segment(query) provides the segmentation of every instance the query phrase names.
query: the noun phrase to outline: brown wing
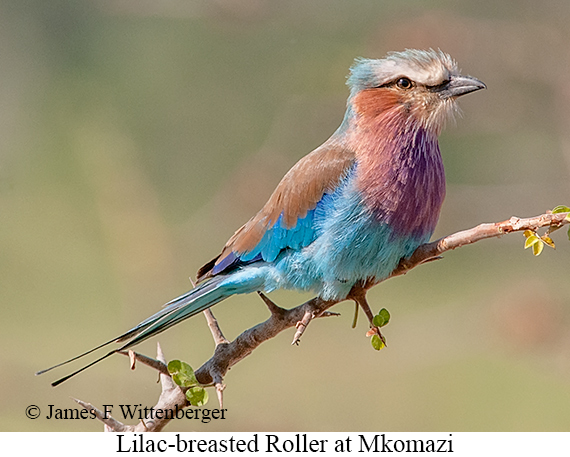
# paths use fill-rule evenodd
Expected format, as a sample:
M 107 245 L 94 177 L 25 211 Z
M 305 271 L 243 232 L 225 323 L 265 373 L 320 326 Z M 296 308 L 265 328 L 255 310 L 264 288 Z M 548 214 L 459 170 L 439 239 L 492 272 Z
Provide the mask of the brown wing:
M 233 235 L 226 244 L 220 255 L 202 267 L 197 274 L 198 281 L 218 273 L 213 270 L 230 255 L 238 261 L 239 256 L 252 251 L 261 241 L 267 230 L 271 228 L 282 214 L 282 223 L 285 229 L 292 229 L 299 219 L 303 219 L 310 210 L 314 209 L 325 193 L 334 191 L 354 163 L 354 153 L 332 139 L 329 140 L 296 163 L 283 178 L 263 208 L 251 219 L 239 229 Z

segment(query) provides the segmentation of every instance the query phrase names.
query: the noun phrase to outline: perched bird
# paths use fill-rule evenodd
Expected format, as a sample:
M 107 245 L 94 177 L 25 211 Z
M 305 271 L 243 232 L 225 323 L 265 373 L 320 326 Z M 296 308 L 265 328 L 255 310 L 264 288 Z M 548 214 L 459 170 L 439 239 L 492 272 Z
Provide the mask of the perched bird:
M 87 352 L 56 366 L 60 366 L 113 342 L 124 344 L 75 372 L 53 383 L 57 385 L 116 352 L 127 349 L 208 308 L 234 294 L 290 289 L 315 292 L 322 300 L 341 300 L 347 298 L 357 284 L 368 281 L 379 281 L 389 276 L 401 259 L 409 257 L 417 247 L 429 240 L 436 226 L 445 192 L 445 176 L 437 138 L 447 120 L 457 109 L 456 99 L 460 96 L 485 88 L 485 84 L 473 77 L 461 75 L 454 60 L 443 52 L 430 49 L 389 53 L 384 59 L 356 59 L 347 81 L 350 91 L 345 116 L 340 126 L 326 142 L 299 161 L 283 178 L 263 208 L 231 237 L 219 255 L 200 269 L 197 274 L 198 286 L 168 303 L 162 309 L 127 332 Z

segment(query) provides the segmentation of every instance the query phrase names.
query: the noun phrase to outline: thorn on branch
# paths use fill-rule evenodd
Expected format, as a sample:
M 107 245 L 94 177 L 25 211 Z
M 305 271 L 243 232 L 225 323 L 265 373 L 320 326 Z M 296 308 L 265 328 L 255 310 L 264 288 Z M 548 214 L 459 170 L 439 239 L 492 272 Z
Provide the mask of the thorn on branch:
M 130 369 L 135 371 L 136 359 L 134 351 L 130 350 L 129 349 L 128 354 L 130 361 Z
M 282 317 L 287 311 L 287 310 L 277 305 L 263 293 L 259 290 L 257 293 L 264 302 L 271 313 L 273 315 Z
M 223 410 L 223 392 L 226 386 L 222 383 L 216 383 L 215 386 L 219 404 L 221 410 L 222 408 Z
M 97 419 L 105 424 L 105 430 L 113 431 L 118 432 L 126 431 L 126 426 L 119 421 L 115 419 L 111 416 L 104 413 L 100 410 L 89 403 L 87 403 L 73 397 L 72 399 L 90 413 L 93 412 L 93 413 Z
M 216 345 L 217 346 L 221 344 L 226 344 L 230 342 L 225 338 L 222 332 L 218 322 L 211 310 L 208 308 L 203 312 L 206 318 L 209 328 L 211 332 Z
M 121 354 L 130 356 L 131 361 L 136 360 L 159 371 L 161 384 L 161 393 L 157 403 L 154 407 L 154 410 L 182 409 L 189 406 L 184 390 L 174 383 L 167 369 L 166 360 L 161 348 L 160 344 L 157 343 L 157 360 L 132 351 L 122 351 Z M 109 432 L 149 432 L 160 431 L 170 422 L 171 418 L 165 417 L 152 416 L 152 413 L 141 419 L 139 423 L 135 425 L 126 425 L 117 420 L 90 404 L 77 399 L 72 399 L 87 410 L 93 413 L 97 419 L 104 423 L 104 431 Z
M 164 374 L 170 377 L 167 367 L 165 362 L 144 355 L 131 350 L 127 351 L 119 351 L 118 353 L 129 357 L 131 369 L 134 369 L 135 361 L 139 361 L 141 363 L 157 370 L 159 373 Z

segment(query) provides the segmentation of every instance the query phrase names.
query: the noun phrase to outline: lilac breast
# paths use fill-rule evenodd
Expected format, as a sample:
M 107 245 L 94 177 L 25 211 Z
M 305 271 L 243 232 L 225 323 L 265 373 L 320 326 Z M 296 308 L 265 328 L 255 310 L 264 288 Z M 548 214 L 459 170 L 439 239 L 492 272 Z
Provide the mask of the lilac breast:
M 412 237 L 422 241 L 429 239 L 435 228 L 445 194 L 445 178 L 442 160 L 436 135 L 426 130 L 418 127 L 401 131 L 394 135 L 378 135 L 375 141 L 365 142 L 368 146 L 361 156 L 358 168 L 358 186 L 362 193 L 364 203 L 379 222 L 388 224 L 393 229 L 393 236 L 402 237 Z

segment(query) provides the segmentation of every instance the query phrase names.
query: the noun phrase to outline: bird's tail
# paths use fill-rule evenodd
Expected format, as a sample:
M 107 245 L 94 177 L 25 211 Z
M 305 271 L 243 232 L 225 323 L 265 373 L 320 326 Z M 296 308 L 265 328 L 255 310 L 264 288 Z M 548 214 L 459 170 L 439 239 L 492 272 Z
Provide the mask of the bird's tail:
M 255 275 L 237 275 L 233 274 L 216 276 L 164 305 L 163 309 L 146 319 L 125 333 L 81 354 L 47 369 L 37 372 L 36 376 L 78 359 L 112 343 L 124 343 L 124 344 L 74 372 L 52 383 L 54 387 L 58 385 L 117 352 L 125 350 L 147 339 L 160 333 L 183 320 L 195 315 L 216 304 L 228 297 L 235 294 L 248 293 L 261 289 L 263 283 L 260 277 Z

